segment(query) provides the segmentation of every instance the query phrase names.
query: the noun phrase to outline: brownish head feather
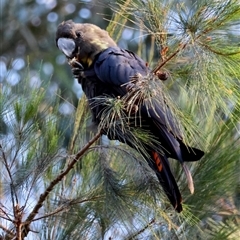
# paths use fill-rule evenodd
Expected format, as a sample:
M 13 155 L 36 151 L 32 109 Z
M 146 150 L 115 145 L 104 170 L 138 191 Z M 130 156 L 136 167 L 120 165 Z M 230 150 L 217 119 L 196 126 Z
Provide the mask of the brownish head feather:
M 78 61 L 84 65 L 90 66 L 92 63 L 96 55 L 109 47 L 113 47 L 117 46 L 113 39 L 109 36 L 108 32 L 102 29 L 95 25 L 87 23 L 75 23 L 71 20 L 67 20 L 69 21 L 62 22 L 58 27 L 56 35 L 56 43 L 59 38 L 69 38 L 75 40 L 76 48 L 72 57 L 76 57 Z

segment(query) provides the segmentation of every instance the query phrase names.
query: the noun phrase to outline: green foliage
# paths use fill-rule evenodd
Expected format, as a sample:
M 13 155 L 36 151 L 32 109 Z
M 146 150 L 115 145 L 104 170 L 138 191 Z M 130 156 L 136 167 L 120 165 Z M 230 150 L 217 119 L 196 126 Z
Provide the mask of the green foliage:
M 14 209 L 21 204 L 22 211 L 31 211 L 30 204 L 33 195 L 36 195 L 38 190 L 42 188 L 40 183 L 46 179 L 47 173 L 51 167 L 65 156 L 58 153 L 62 144 L 64 136 L 63 134 L 65 130 L 59 129 L 58 101 L 56 97 L 54 101 L 49 102 L 46 97 L 46 92 L 47 86 L 42 86 L 38 88 L 29 88 L 29 78 L 24 78 L 16 88 L 6 84 L 1 88 L 1 115 L 6 129 L 1 129 L 1 151 L 0 155 L 1 163 L 1 177 L 2 193 L 5 198 L 1 198 L 1 209 L 5 209 L 2 217 L 7 220 L 7 228 L 13 220 L 16 214 Z M 7 199 L 11 199 L 10 203 Z
M 127 239 L 239 239 L 239 175 L 240 137 L 239 133 L 240 111 L 240 74 L 239 33 L 235 30 L 239 27 L 240 9 L 238 1 L 161 1 L 157 0 L 145 1 L 120 1 L 111 7 L 115 14 L 107 30 L 118 40 L 126 25 L 142 34 L 139 50 L 142 56 L 146 53 L 154 72 L 155 69 L 168 72 L 169 79 L 163 83 L 145 81 L 144 88 L 137 91 L 130 97 L 133 104 L 140 95 L 143 99 L 159 95 L 157 100 L 162 103 L 166 101 L 171 108 L 186 142 L 193 146 L 201 147 L 205 151 L 205 155 L 201 161 L 188 164 L 193 175 L 196 192 L 190 196 L 185 176 L 175 159 L 170 162 L 184 198 L 184 211 L 180 215 L 173 211 L 154 174 L 145 161 L 146 154 L 142 150 L 139 140 L 149 143 L 150 139 L 155 144 L 153 137 L 139 128 L 133 130 L 127 126 L 128 118 L 122 108 L 134 111 L 134 107 L 126 106 L 126 99 L 96 98 L 96 104 L 100 101 L 106 105 L 101 128 L 113 127 L 139 149 L 138 153 L 122 143 L 96 139 L 80 154 L 86 143 L 90 142 L 96 130 L 90 123 L 88 107 L 85 97 L 79 99 L 78 108 L 68 115 L 59 112 L 61 103 L 75 102 L 65 89 L 70 89 L 67 67 L 58 67 L 51 80 L 41 72 L 40 80 L 45 79 L 48 83 L 41 81 L 41 86 L 34 87 L 31 82 L 33 78 L 30 70 L 29 75 L 13 85 L 6 74 L 0 86 L 0 162 L 1 169 L 0 184 L 0 218 L 1 238 L 12 239 L 19 233 L 26 234 L 28 239 Z M 5 25 L 1 27 L 12 42 L 4 41 L 4 49 L 13 45 L 13 40 L 19 43 L 23 42 L 18 36 L 27 31 L 34 38 L 29 38 L 30 46 L 35 46 L 30 56 L 39 53 L 39 49 L 45 49 L 41 58 L 54 64 L 56 58 L 59 54 L 53 48 L 53 44 L 47 51 L 44 42 L 52 42 L 43 34 L 46 30 L 53 40 L 54 22 L 47 27 L 35 29 L 29 22 L 21 28 L 13 30 L 15 38 L 10 38 L 7 21 Z M 64 89 L 61 94 L 51 90 L 56 80 L 64 82 Z M 17 220 L 26 227 L 25 232 L 18 228 Z M 34 67 L 41 65 L 38 57 L 34 57 Z M 48 12 L 42 10 L 39 16 L 47 17 Z M 61 175 L 69 166 L 74 163 L 66 174 Z M 61 11 L 62 2 L 54 11 Z M 20 15 L 12 16 L 19 21 Z M 65 18 L 75 17 L 70 14 Z M 23 10 L 19 7 L 19 13 Z
M 208 219 L 207 224 L 211 230 L 208 230 L 207 232 L 209 236 L 209 238 L 215 240 L 220 239 L 224 240 L 225 239 L 238 239 L 240 236 L 239 227 L 237 223 L 231 220 L 227 220 L 226 222 L 222 222 L 218 223 L 215 221 L 211 219 Z

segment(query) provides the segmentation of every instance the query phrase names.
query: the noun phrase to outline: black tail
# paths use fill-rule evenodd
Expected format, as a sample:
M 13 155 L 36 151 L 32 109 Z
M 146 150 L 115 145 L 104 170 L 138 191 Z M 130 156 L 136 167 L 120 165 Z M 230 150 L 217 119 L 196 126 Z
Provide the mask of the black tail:
M 187 147 L 181 140 L 177 141 L 180 143 L 181 152 L 183 161 L 189 162 L 193 161 L 197 161 L 201 159 L 203 157 L 204 153 L 204 152 L 198 149 L 191 147 Z
M 167 158 L 154 151 L 152 151 L 151 156 L 152 156 L 152 160 L 148 162 L 150 167 L 154 170 L 164 191 L 166 194 L 175 210 L 180 213 L 182 210 L 182 203 L 181 205 L 182 199 L 181 194 L 178 187 L 174 177 L 170 169 L 168 160 Z

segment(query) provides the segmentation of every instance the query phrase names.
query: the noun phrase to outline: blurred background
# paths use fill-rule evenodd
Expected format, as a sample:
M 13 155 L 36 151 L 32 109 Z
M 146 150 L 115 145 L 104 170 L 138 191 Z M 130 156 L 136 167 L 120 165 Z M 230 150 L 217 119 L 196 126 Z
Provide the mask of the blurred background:
M 1 23 L 0 27 L 1 35 L 0 58 L 0 82 L 6 81 L 12 86 L 17 85 L 20 80 L 22 75 L 26 73 L 27 66 L 29 66 L 29 70 L 30 84 L 37 86 L 41 86 L 41 81 L 51 81 L 49 89 L 51 95 L 60 88 L 64 99 L 73 99 L 74 102 L 81 94 L 81 86 L 74 81 L 70 69 L 67 65 L 65 57 L 56 47 L 55 38 L 55 34 L 58 24 L 65 20 L 71 19 L 76 22 L 88 22 L 96 24 L 102 28 L 106 28 L 113 13 L 110 7 L 109 1 L 86 0 L 82 1 L 76 0 L 69 1 L 47 0 L 23 0 L 13 1 L 1 0 Z M 123 31 L 121 39 L 119 41 L 119 45 L 125 48 L 136 49 L 138 38 L 132 29 L 127 28 Z M 71 111 L 67 107 L 66 112 Z M 111 2 L 111 7 L 115 4 Z M 136 38 L 131 41 L 128 40 Z

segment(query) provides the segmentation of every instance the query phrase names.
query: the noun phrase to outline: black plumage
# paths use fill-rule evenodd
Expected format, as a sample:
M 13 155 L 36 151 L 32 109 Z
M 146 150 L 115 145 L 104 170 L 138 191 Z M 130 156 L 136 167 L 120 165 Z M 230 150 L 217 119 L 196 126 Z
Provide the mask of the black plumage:
M 89 101 L 89 104 L 92 110 L 94 120 L 97 124 L 101 124 L 103 110 L 105 106 L 100 103 L 96 104 L 96 98 L 100 98 L 107 96 L 120 99 L 126 97 L 129 93 L 129 86 L 134 87 L 133 77 L 140 76 L 145 77 L 150 74 L 150 70 L 144 61 L 131 51 L 121 49 L 116 44 L 109 36 L 107 32 L 91 24 L 76 24 L 70 20 L 60 24 L 57 31 L 56 38 L 56 43 L 58 47 L 66 56 L 69 60 L 72 69 Z M 130 120 L 129 125 L 132 128 L 141 128 L 149 132 L 160 144 L 152 143 L 143 143 L 144 149 L 149 155 L 147 159 L 150 167 L 154 170 L 165 192 L 176 211 L 182 212 L 182 198 L 178 187 L 174 177 L 171 171 L 168 159 L 170 157 L 179 161 L 183 165 L 190 183 L 192 181 L 190 173 L 184 164 L 185 161 L 197 161 L 205 154 L 200 150 L 188 147 L 184 144 L 179 130 L 175 123 L 171 118 L 170 111 L 163 100 L 161 104 L 153 98 L 151 101 L 147 99 L 134 103 L 138 105 L 134 115 L 134 120 Z M 125 143 L 134 148 L 134 143 L 123 134 L 118 134 L 118 131 L 103 129 L 110 139 L 115 139 Z

